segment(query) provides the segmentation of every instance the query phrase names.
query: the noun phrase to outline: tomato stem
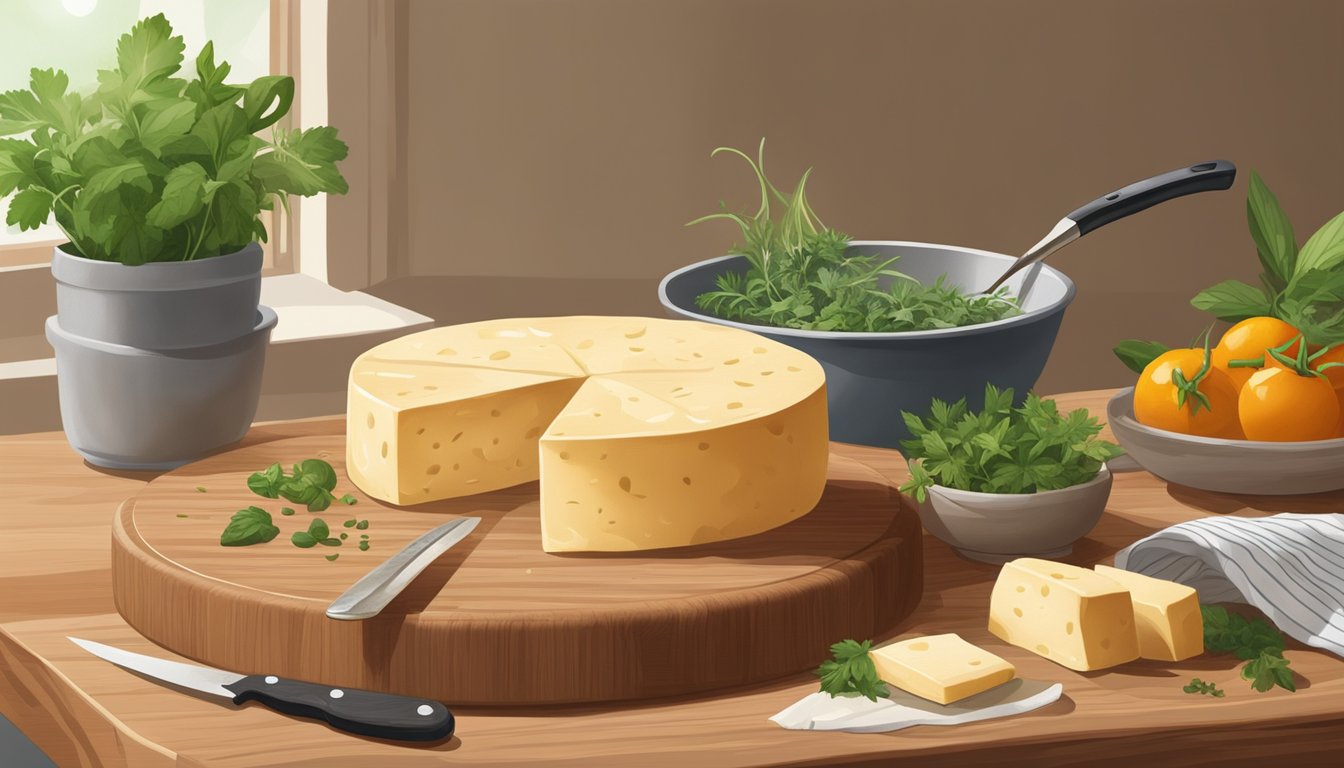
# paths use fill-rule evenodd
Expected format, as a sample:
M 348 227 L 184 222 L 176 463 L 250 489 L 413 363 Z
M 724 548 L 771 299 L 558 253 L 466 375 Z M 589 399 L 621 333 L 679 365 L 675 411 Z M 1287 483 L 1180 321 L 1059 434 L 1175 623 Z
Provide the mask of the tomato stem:
M 1227 364 L 1229 368 L 1263 368 L 1266 363 L 1266 358 L 1264 354 L 1259 357 L 1251 359 L 1244 359 L 1230 360 Z
M 1194 377 L 1187 379 L 1182 369 L 1178 367 L 1173 370 L 1172 377 L 1173 384 L 1177 389 L 1177 399 L 1178 407 L 1184 407 L 1190 398 L 1194 399 L 1191 414 L 1197 414 L 1202 407 L 1212 412 L 1211 402 L 1205 394 L 1199 390 L 1198 386 L 1207 376 L 1211 369 L 1211 352 L 1209 344 L 1209 335 L 1206 331 L 1204 345 L 1204 355 L 1201 367 Z

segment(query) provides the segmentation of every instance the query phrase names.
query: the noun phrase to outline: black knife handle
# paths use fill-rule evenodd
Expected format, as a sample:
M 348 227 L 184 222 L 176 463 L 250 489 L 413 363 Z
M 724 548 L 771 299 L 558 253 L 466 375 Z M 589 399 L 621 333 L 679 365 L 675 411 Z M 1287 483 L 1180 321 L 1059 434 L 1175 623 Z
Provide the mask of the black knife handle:
M 452 735 L 455 725 L 454 717 L 442 703 L 364 690 L 332 687 L 271 676 L 251 675 L 223 687 L 235 694 L 234 703 L 239 704 L 254 700 L 282 713 L 325 721 L 337 729 L 354 734 L 394 740 L 423 741 L 436 741 Z
M 1146 209 L 1161 202 L 1193 193 L 1228 189 L 1234 181 L 1236 170 L 1234 163 L 1221 160 L 1201 163 L 1167 172 L 1129 185 L 1097 199 L 1079 208 L 1066 216 L 1077 224 L 1081 236 L 1103 225 Z

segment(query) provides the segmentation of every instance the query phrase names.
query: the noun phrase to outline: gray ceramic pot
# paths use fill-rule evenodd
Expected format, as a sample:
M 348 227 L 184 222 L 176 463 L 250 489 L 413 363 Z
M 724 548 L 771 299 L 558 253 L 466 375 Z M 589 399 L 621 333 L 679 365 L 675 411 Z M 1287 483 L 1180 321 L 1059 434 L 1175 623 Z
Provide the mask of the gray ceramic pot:
M 1112 475 L 1104 464 L 1097 475 L 1087 482 L 1064 489 L 1027 494 L 999 494 L 972 492 L 937 486 L 928 489 L 926 501 L 915 505 L 925 529 L 969 559 L 998 564 L 1020 557 L 1056 558 L 1071 554 L 1073 543 L 1091 531 L 1104 511 L 1112 486 Z
M 46 337 L 56 351 L 61 416 L 67 439 L 75 450 L 96 466 L 125 469 L 165 469 L 179 466 L 239 440 L 250 427 L 259 399 L 266 347 L 277 318 L 272 308 L 261 306 L 252 310 L 253 321 L 242 335 L 218 344 L 178 350 L 147 350 L 90 339 L 66 331 L 53 315 L 46 322 Z
M 191 261 L 161 262 L 132 266 L 83 258 L 55 248 L 51 270 L 57 285 L 57 300 L 60 328 L 67 333 L 88 339 L 155 350 L 191 348 L 221 343 L 249 334 L 255 321 L 261 286 L 262 249 L 254 242 L 238 252 Z
M 1012 387 L 1021 399 L 1034 384 L 1045 366 L 1064 314 L 1075 293 L 1074 284 L 1062 273 L 1044 264 L 1027 297 L 1023 314 L 995 322 L 957 328 L 915 332 L 881 333 L 822 332 L 758 326 L 726 320 L 701 312 L 694 301 L 699 294 L 713 290 L 716 276 L 725 271 L 745 272 L 746 260 L 739 256 L 726 256 L 694 264 L 667 275 L 659 286 L 660 299 L 670 315 L 746 329 L 800 349 L 819 361 L 826 373 L 831 438 L 838 441 L 893 448 L 909 436 L 900 412 L 926 413 L 933 397 L 952 402 L 965 397 L 972 410 L 982 408 L 985 384 L 991 382 L 1002 388 Z M 892 268 L 929 284 L 945 273 L 950 283 L 970 292 L 984 289 L 1015 260 L 1009 256 L 967 248 L 923 243 L 892 241 L 852 242 L 851 250 L 883 257 L 900 256 Z M 1006 283 L 1017 294 L 1029 270 L 1025 270 Z

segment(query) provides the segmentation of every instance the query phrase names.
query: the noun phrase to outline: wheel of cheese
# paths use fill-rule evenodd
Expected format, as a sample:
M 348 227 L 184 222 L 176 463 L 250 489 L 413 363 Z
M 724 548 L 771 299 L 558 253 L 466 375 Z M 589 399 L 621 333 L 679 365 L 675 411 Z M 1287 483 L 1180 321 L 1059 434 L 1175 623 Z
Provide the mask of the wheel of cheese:
M 481 493 L 540 479 L 542 546 L 546 551 L 631 551 L 691 545 L 752 535 L 789 522 L 814 508 L 825 485 L 828 439 L 824 375 L 819 363 L 800 351 L 746 331 L 704 323 L 633 317 L 559 317 L 497 320 L 432 329 L 376 346 L 354 361 L 348 385 L 347 458 L 349 476 L 367 495 L 404 506 Z

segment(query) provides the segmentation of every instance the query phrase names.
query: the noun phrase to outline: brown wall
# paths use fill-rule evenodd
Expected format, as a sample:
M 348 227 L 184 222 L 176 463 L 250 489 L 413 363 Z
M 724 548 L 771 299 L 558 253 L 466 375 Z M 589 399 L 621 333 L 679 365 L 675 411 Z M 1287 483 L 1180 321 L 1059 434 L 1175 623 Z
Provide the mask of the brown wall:
M 791 183 L 808 163 L 815 167 L 810 196 L 826 222 L 858 238 L 949 242 L 1013 253 L 1033 244 L 1060 216 L 1098 194 L 1155 172 L 1206 159 L 1231 158 L 1243 172 L 1233 191 L 1180 200 L 1094 233 L 1051 260 L 1077 281 L 1080 291 L 1040 388 L 1048 391 L 1121 384 L 1130 376 L 1108 353 L 1113 342 L 1128 335 L 1188 339 L 1208 322 L 1185 303 L 1199 288 L 1223 278 L 1253 279 L 1257 268 L 1244 221 L 1245 178 L 1256 168 L 1278 193 L 1302 237 L 1344 206 L 1344 57 L 1340 54 L 1344 4 L 1335 0 L 1129 0 L 1125 2 L 948 0 L 410 0 L 407 45 L 408 248 L 394 275 L 655 278 L 675 267 L 721 253 L 733 238 L 728 226 L 681 227 L 722 200 L 747 207 L 755 190 L 745 166 L 708 154 L 717 145 L 750 147 L 764 134 L 773 177 Z

